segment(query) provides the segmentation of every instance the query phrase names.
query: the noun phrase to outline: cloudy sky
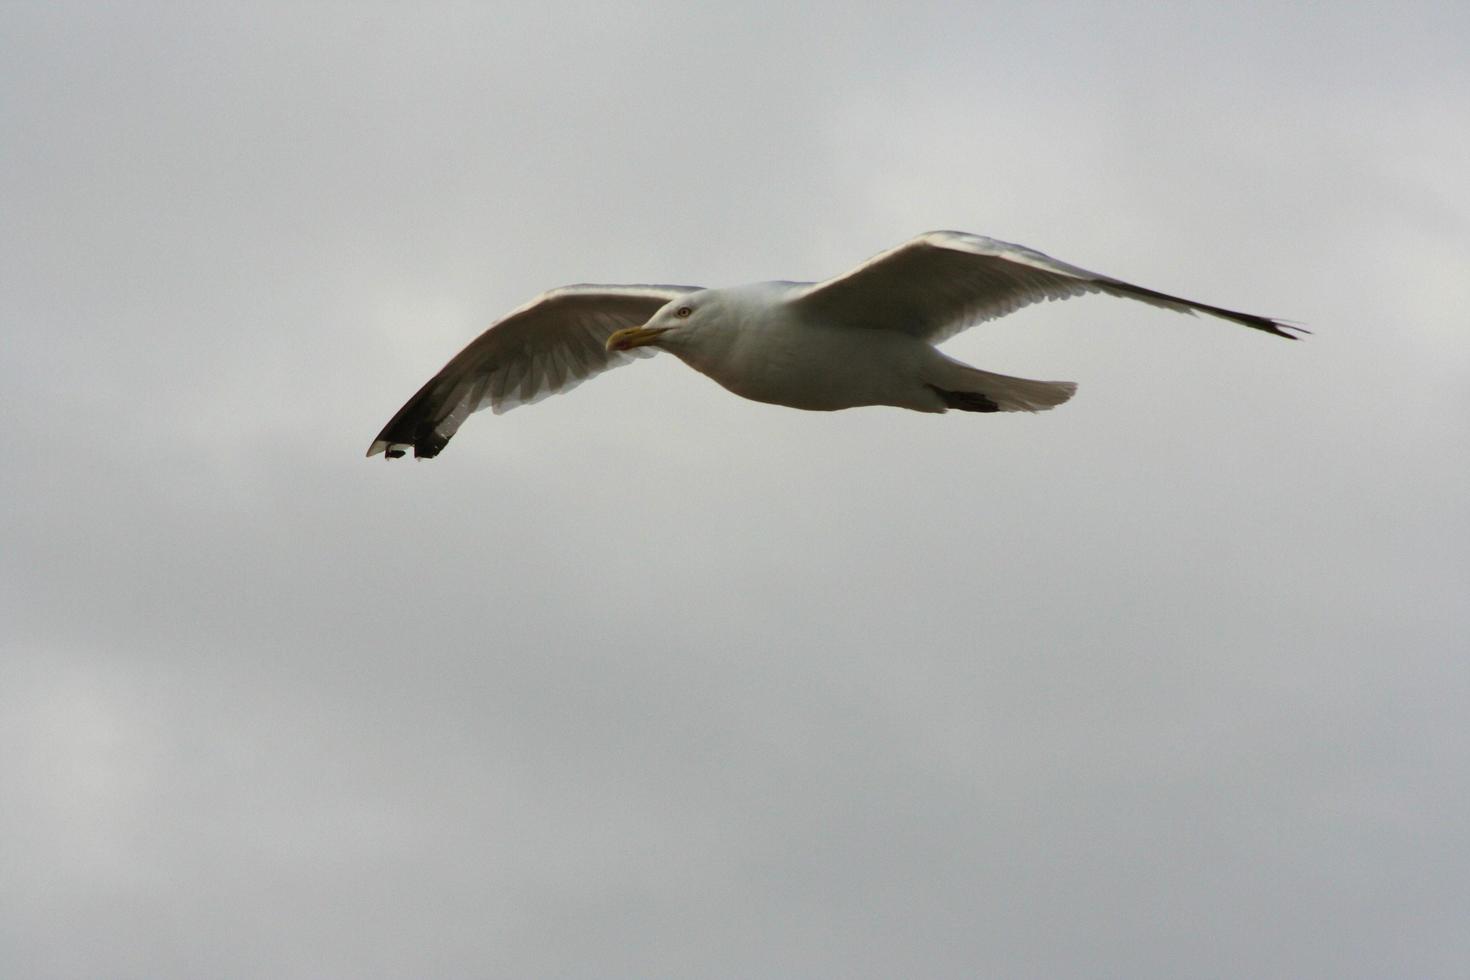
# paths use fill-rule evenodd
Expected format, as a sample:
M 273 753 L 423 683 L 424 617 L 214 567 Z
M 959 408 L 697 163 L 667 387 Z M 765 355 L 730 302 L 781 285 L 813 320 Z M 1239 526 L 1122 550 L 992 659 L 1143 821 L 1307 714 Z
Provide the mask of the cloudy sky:
M 1470 505 L 1470 68 L 1466 4 L 857 4 L 111 5 L 37 2 L 0 7 L 0 400 L 10 449 L 0 480 L 0 974 L 9 977 L 1464 977 L 1470 970 Z M 403 400 L 494 317 L 549 287 L 576 281 L 707 283 L 824 278 L 929 227 L 989 233 L 1157 289 L 1307 324 L 1302 344 L 1098 296 L 1033 309 L 954 338 L 946 350 L 989 370 L 1080 383 L 1072 403 L 1041 416 L 918 415 L 885 408 L 815 415 L 742 401 L 663 355 L 505 416 L 476 415 L 434 462 L 364 460 L 367 443 Z

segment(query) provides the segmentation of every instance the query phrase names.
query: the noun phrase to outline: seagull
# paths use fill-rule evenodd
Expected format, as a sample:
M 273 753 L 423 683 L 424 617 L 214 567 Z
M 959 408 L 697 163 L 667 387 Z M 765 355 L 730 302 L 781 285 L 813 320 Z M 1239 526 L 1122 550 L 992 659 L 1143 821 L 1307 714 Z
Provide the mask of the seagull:
M 836 277 L 819 282 L 772 281 L 726 288 L 667 285 L 571 285 L 548 291 L 500 319 L 453 358 L 396 413 L 368 448 L 367 456 L 431 458 L 438 455 L 469 415 L 488 406 L 495 414 L 569 390 L 594 375 L 663 349 L 735 394 L 756 401 L 818 412 L 878 404 L 937 414 L 952 409 L 982 413 L 1049 410 L 1069 400 L 1077 389 L 1074 383 L 1023 379 L 977 369 L 946 356 L 933 346 L 972 326 L 1039 302 L 1101 292 L 1184 313 L 1204 313 L 1290 340 L 1307 331 L 1279 320 L 1220 308 L 1159 292 L 1070 265 L 1027 247 L 964 232 L 934 231 L 913 238 Z

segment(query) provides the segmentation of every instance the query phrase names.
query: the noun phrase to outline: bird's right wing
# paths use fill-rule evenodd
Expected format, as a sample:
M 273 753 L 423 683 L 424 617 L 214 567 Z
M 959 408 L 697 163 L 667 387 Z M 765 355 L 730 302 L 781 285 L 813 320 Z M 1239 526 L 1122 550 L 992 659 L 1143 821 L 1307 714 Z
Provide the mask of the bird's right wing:
M 1166 294 L 1074 266 L 1027 247 L 963 232 L 942 231 L 926 233 L 876 256 L 847 273 L 807 287 L 794 301 L 797 308 L 825 321 L 902 331 L 936 344 L 974 324 L 1005 315 L 1033 303 L 1100 292 L 1180 312 L 1209 314 L 1288 339 L 1301 329 L 1267 317 L 1233 311 Z
M 499 320 L 454 357 L 401 408 L 368 448 L 368 457 L 385 452 L 388 458 L 402 457 L 411 448 L 416 457 L 431 458 L 439 453 L 470 413 L 489 406 L 496 414 L 570 389 L 595 374 L 654 352 L 645 346 L 627 351 L 608 351 L 604 343 L 615 330 L 644 324 L 664 304 L 699 287 L 667 285 L 581 285 L 550 290 Z

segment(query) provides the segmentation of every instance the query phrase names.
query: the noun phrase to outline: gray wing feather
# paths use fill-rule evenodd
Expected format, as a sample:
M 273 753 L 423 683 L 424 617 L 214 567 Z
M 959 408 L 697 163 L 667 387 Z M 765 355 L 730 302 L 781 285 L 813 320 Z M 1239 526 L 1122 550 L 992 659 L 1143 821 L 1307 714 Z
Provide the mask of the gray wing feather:
M 844 275 L 810 285 L 794 302 L 817 318 L 863 327 L 898 330 L 936 344 L 975 324 L 1006 315 L 1034 303 L 1100 292 L 1180 312 L 1209 314 L 1289 339 L 1302 330 L 1271 318 L 1236 312 L 1162 293 L 1073 266 L 1027 247 L 962 232 L 938 231 L 925 234 L 878 255 Z
M 645 323 L 664 304 L 699 287 L 667 285 L 598 285 L 582 284 L 551 290 L 502 318 L 455 356 L 398 411 L 369 447 L 367 456 L 385 453 L 392 459 L 412 450 L 417 457 L 435 457 L 470 414 L 487 407 L 497 414 L 569 390 L 598 373 L 654 353 L 645 347 L 622 352 L 605 350 L 606 338 L 616 330 Z

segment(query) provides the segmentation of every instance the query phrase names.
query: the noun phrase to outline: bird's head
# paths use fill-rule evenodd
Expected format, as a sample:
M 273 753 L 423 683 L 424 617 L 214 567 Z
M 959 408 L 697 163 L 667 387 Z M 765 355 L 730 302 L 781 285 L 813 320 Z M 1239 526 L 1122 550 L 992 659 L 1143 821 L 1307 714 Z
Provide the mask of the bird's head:
M 698 296 L 692 294 L 679 297 L 662 306 L 644 325 L 617 330 L 607 338 L 605 346 L 608 351 L 625 351 L 638 347 L 650 345 L 659 345 L 661 337 L 666 334 L 687 332 L 700 318 L 700 312 L 703 304 Z

